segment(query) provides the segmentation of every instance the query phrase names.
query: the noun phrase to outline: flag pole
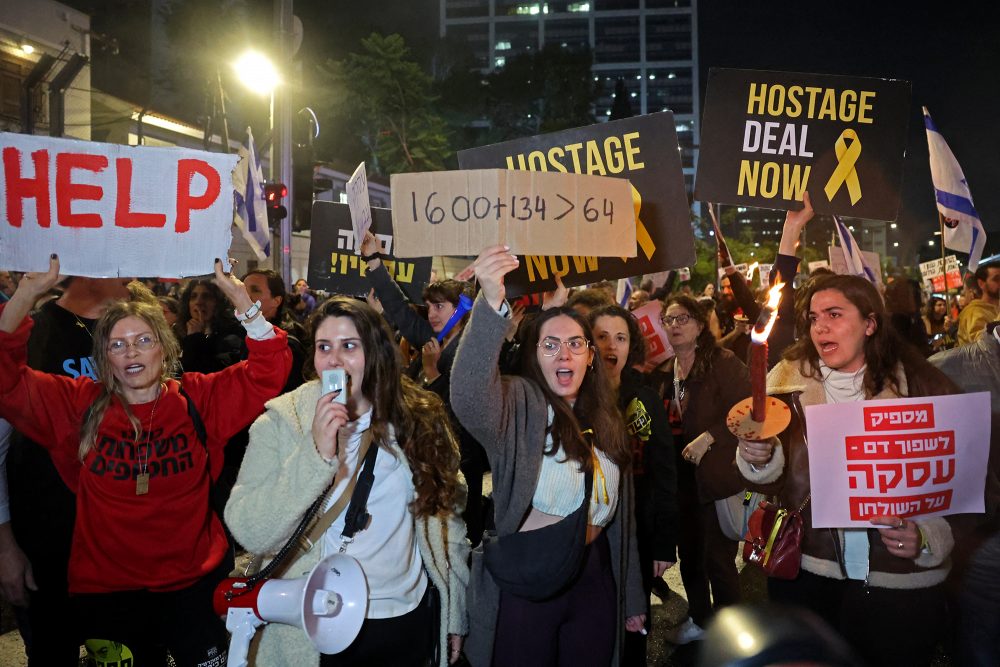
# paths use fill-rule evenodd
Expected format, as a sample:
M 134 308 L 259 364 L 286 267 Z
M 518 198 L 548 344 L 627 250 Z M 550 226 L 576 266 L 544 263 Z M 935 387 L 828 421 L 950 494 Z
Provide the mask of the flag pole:
M 943 214 L 941 212 L 935 205 L 935 207 L 938 211 L 939 223 L 941 235 L 941 247 L 942 273 L 944 281 L 944 291 L 947 303 L 950 292 L 947 277 L 946 257 L 945 238 L 945 227 Z

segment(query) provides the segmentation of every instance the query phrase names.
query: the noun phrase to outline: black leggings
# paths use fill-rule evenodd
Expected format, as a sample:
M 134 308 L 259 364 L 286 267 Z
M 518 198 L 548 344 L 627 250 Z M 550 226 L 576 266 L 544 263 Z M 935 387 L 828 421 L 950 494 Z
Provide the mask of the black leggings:
M 115 662 L 112 653 L 120 650 L 114 643 L 123 644 L 131 655 L 133 667 L 147 667 L 165 664 L 165 649 L 169 650 L 177 667 L 225 667 L 229 642 L 224 623 L 213 611 L 212 596 L 216 585 L 226 573 L 220 568 L 187 588 L 168 592 L 154 592 L 143 590 L 71 596 L 75 615 L 92 650 L 97 650 L 92 640 L 106 640 L 101 651 L 110 651 L 102 661 L 101 655 L 95 656 L 101 661 Z M 128 655 L 123 651 L 121 661 Z
M 807 608 L 816 613 L 844 638 L 869 667 L 915 667 L 930 665 L 946 622 L 946 602 L 942 585 L 916 589 L 894 589 L 867 587 L 859 580 L 838 580 L 816 575 L 802 570 L 796 580 L 767 579 L 770 600 Z
M 383 619 L 365 619 L 357 638 L 342 653 L 320 656 L 320 667 L 425 667 L 432 656 L 438 637 L 431 637 L 435 626 L 434 611 L 430 602 L 432 584 L 428 581 L 424 597 L 416 608 L 401 616 Z
M 502 592 L 494 646 L 493 664 L 505 667 L 577 667 L 581 665 L 608 665 L 612 659 L 617 627 L 616 589 L 612 574 L 609 543 L 604 532 L 586 548 L 583 570 L 577 581 L 565 592 L 550 600 L 535 602 Z

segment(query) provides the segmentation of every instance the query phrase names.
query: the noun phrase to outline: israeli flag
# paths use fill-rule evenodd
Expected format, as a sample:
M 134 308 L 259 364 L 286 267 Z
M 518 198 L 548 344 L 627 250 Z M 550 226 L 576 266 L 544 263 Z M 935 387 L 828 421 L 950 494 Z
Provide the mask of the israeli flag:
M 873 284 L 877 284 L 876 274 L 867 263 L 859 246 L 851 233 L 850 229 L 842 222 L 838 216 L 834 215 L 835 227 L 840 246 L 844 254 L 845 260 L 849 274 L 865 278 Z
M 629 300 L 632 294 L 633 290 L 630 278 L 619 279 L 617 286 L 616 297 L 619 305 L 622 307 L 627 309 Z
M 944 246 L 968 254 L 969 271 L 975 271 L 982 256 L 986 242 L 986 235 L 979 215 L 974 207 L 969 187 L 960 166 L 945 140 L 935 126 L 925 106 L 923 112 L 929 150 L 930 171 L 936 196 L 936 203 L 944 223 Z
M 256 150 L 250 127 L 247 127 L 247 140 L 238 152 L 240 160 L 233 175 L 233 181 L 235 188 L 235 201 L 234 224 L 238 227 L 259 260 L 263 261 L 269 256 L 271 237 L 268 221 L 264 189 L 264 181 L 259 156 Z

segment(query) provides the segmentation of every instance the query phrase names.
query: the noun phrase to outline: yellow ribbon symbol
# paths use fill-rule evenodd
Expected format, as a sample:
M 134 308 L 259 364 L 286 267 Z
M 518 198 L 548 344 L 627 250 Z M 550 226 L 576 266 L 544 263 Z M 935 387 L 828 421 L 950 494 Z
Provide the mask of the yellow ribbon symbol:
M 837 166 L 825 186 L 825 192 L 830 202 L 842 185 L 846 183 L 852 206 L 856 204 L 862 197 L 861 189 L 855 165 L 861 153 L 861 143 L 854 129 L 845 129 L 835 143 L 835 150 L 838 161 Z M 849 139 L 853 141 L 849 147 L 845 141 Z
M 630 186 L 636 222 L 636 236 L 638 244 L 646 256 L 647 260 L 651 260 L 656 248 L 651 236 L 639 217 L 642 202 L 640 193 L 630 182 Z M 627 262 L 629 258 L 623 257 L 623 261 Z

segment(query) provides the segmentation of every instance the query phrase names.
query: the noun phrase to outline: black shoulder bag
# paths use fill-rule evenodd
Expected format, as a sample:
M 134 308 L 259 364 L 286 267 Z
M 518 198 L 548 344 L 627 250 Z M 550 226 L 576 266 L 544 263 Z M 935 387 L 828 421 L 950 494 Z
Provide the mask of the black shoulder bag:
M 496 583 L 505 592 L 532 601 L 542 601 L 554 597 L 573 584 L 582 566 L 585 548 L 593 481 L 593 468 L 585 472 L 583 502 L 573 513 L 556 523 L 542 528 L 500 536 L 493 530 L 485 531 L 483 538 L 484 564 Z

